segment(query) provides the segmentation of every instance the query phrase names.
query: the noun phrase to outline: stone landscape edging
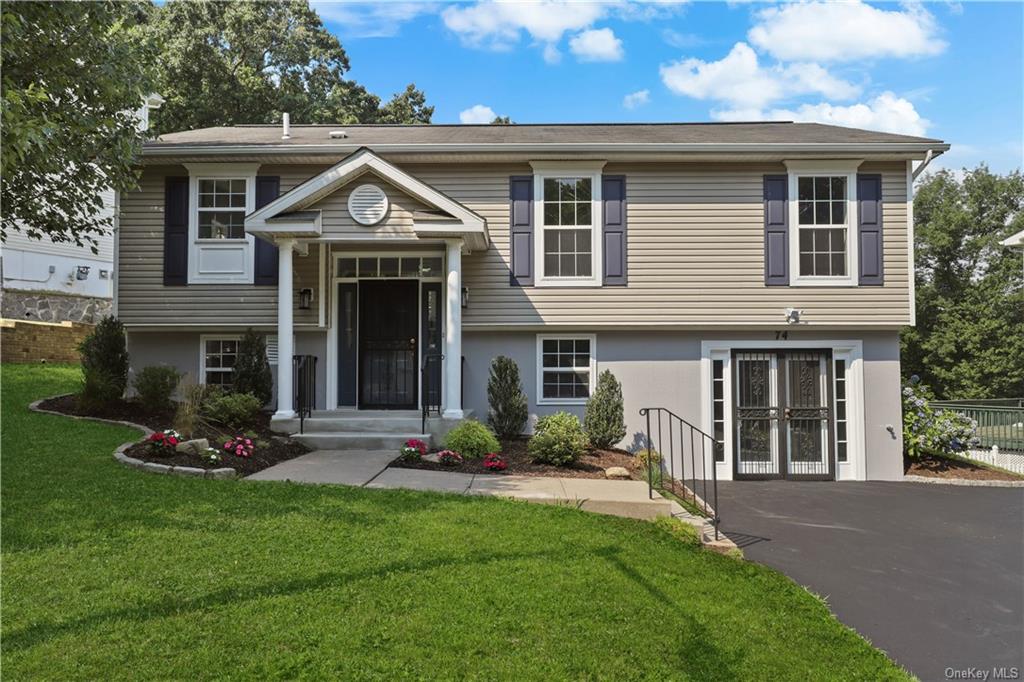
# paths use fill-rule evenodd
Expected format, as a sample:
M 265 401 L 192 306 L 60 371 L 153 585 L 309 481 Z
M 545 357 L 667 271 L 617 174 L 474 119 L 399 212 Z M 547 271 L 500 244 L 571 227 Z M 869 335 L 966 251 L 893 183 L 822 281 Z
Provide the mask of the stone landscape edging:
M 113 454 L 114 459 L 123 465 L 156 474 L 215 479 L 237 478 L 237 472 L 234 468 L 226 467 L 208 470 L 195 467 L 168 465 L 145 461 L 125 455 L 126 450 L 139 441 L 131 441 L 119 445 Z M 50 400 L 67 396 L 72 394 L 60 394 L 35 401 L 28 406 L 30 410 L 39 413 L 55 415 L 75 419 L 125 426 L 142 430 L 144 438 L 154 434 L 153 430 L 143 425 L 132 422 L 80 415 L 73 415 L 46 409 L 40 407 L 41 403 Z
M 1008 487 L 1013 488 L 1020 487 L 1024 487 L 1024 480 L 1014 481 L 1010 480 L 945 478 L 920 476 L 919 475 L 904 475 L 904 481 L 909 482 L 943 485 L 968 486 L 979 487 Z

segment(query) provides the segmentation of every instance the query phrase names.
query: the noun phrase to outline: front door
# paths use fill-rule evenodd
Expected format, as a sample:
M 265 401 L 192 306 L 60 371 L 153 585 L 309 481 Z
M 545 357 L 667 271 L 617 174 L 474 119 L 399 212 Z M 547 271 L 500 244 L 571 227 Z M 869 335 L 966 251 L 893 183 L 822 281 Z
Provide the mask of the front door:
M 737 352 L 734 356 L 734 449 L 737 478 L 779 478 L 833 479 L 834 475 L 832 428 L 830 354 L 826 351 L 788 352 Z
M 364 409 L 415 409 L 417 405 L 417 345 L 419 312 L 417 303 L 419 282 L 414 280 L 362 280 L 359 284 L 359 406 Z

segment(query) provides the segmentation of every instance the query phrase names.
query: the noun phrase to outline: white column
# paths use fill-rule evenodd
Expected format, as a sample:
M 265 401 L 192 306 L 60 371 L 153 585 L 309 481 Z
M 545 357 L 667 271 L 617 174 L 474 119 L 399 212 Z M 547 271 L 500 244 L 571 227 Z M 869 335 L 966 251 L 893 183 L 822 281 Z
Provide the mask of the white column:
M 292 360 L 294 352 L 293 345 L 293 251 L 296 239 L 283 239 L 277 241 L 279 252 L 279 267 L 277 332 L 278 344 L 278 370 L 277 374 L 278 402 L 274 419 L 288 419 L 294 417 Z
M 461 258 L 462 240 L 449 240 L 447 244 L 447 266 L 445 325 L 445 404 L 444 417 L 459 419 L 463 417 L 461 398 L 462 371 L 461 328 Z

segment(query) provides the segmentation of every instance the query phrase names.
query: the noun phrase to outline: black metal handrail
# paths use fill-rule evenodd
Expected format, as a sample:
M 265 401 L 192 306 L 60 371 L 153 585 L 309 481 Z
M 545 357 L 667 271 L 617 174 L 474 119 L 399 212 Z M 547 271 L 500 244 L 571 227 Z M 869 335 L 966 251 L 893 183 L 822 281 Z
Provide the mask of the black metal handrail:
M 442 404 L 442 389 L 443 383 L 442 379 L 444 354 L 428 354 L 423 356 L 421 363 L 421 390 L 422 394 L 421 401 L 422 406 L 421 425 L 421 433 L 425 433 L 426 420 L 431 412 L 435 412 L 440 416 Z
M 715 540 L 719 540 L 719 526 L 720 520 L 717 484 L 716 450 L 720 443 L 712 436 L 665 408 L 661 407 L 642 408 L 639 412 L 646 420 L 645 442 L 648 453 L 647 468 L 649 495 L 653 499 L 656 489 L 666 491 L 691 503 L 709 518 L 714 528 Z M 689 468 L 692 487 L 686 486 L 687 441 L 689 445 Z M 703 485 L 703 495 L 697 495 L 698 458 L 700 463 L 700 475 Z M 710 467 L 712 503 L 708 504 L 708 479 L 707 472 Z M 658 469 L 658 480 L 655 482 L 655 465 Z M 660 458 L 653 457 L 652 452 L 658 453 Z
M 293 392 L 295 396 L 296 411 L 300 421 L 300 434 L 304 429 L 304 419 L 311 416 L 316 404 L 316 373 L 317 357 L 312 355 L 293 355 Z

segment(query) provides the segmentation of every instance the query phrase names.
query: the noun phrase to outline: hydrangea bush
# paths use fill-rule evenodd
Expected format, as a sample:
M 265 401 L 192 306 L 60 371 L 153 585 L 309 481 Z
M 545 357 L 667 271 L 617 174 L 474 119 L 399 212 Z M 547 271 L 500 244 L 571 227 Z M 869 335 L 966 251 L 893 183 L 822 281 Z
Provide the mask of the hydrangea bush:
M 905 453 L 910 457 L 917 458 L 923 455 L 942 455 L 955 454 L 977 446 L 980 442 L 976 435 L 978 426 L 976 421 L 964 415 L 948 409 L 935 409 L 929 404 L 930 396 L 928 389 L 920 383 L 919 379 L 915 374 L 902 392 L 903 410 L 903 432 Z

